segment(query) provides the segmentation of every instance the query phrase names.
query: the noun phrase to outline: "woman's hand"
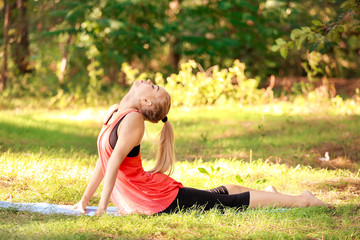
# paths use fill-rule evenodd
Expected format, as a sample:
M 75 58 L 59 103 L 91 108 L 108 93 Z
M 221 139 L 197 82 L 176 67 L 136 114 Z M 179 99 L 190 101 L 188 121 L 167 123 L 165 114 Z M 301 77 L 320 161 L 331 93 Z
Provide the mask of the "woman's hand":
M 77 210 L 81 212 L 83 214 L 87 213 L 86 212 L 85 209 L 87 205 L 87 204 L 84 203 L 82 199 L 81 201 L 80 201 L 76 204 L 73 206 L 73 210 Z
M 104 208 L 98 207 L 98 208 L 95 214 L 97 216 L 101 216 L 106 213 L 106 208 Z

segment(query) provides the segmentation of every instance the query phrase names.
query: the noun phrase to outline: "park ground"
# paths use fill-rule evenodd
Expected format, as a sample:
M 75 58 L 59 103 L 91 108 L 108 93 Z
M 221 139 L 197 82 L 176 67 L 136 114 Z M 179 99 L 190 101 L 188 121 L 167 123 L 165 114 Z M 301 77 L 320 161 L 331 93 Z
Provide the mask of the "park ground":
M 173 177 L 187 186 L 205 189 L 228 183 L 239 184 L 256 189 L 262 189 L 271 184 L 281 192 L 297 195 L 307 188 L 320 199 L 334 205 L 336 209 L 320 207 L 297 209 L 285 209 L 273 208 L 249 210 L 241 213 L 230 208 L 223 213 L 216 210 L 204 213 L 200 208 L 178 214 L 149 216 L 135 215 L 117 217 L 111 216 L 94 217 L 80 216 L 44 215 L 7 209 L 0 210 L 0 239 L 231 239 L 235 238 L 248 239 L 280 239 L 284 238 L 305 239 L 360 239 L 360 117 L 355 106 L 335 103 L 320 105 L 279 102 L 265 105 L 217 107 L 173 108 L 168 116 L 175 129 L 177 164 Z M 0 110 L 0 200 L 16 202 L 46 202 L 56 204 L 75 204 L 81 197 L 97 159 L 96 140 L 107 107 L 58 109 L 15 107 Z M 148 124 L 142 147 L 142 155 L 145 169 L 153 165 L 154 144 L 161 125 Z M 89 204 L 96 205 L 100 198 L 100 188 Z

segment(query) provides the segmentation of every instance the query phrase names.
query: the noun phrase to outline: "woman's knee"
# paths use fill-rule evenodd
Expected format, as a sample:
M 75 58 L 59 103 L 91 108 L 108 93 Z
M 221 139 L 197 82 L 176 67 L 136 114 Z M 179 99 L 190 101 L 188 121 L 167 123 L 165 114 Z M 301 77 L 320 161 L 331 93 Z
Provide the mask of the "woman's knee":
M 240 186 L 233 184 L 228 184 L 224 185 L 224 186 L 227 190 L 229 194 L 234 194 L 239 193 L 240 190 L 241 192 L 241 186 Z
M 237 194 L 245 192 L 252 190 L 252 189 L 247 188 L 239 185 L 232 184 L 228 184 L 224 185 L 227 190 L 228 190 L 228 194 Z

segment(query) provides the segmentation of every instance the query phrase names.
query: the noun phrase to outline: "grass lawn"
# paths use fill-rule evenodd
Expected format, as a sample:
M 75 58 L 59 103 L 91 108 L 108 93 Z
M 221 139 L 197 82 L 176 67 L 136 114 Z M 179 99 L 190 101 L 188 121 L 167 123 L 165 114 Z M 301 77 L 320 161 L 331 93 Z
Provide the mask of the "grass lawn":
M 204 213 L 197 209 L 179 214 L 146 216 L 134 215 L 117 217 L 111 216 L 94 217 L 80 216 L 48 215 L 0 209 L 0 239 L 100 239 L 114 238 L 137 239 L 215 239 L 248 238 L 277 239 L 281 238 L 318 239 L 360 239 L 360 116 L 343 111 L 333 106 L 324 108 L 308 107 L 300 109 L 291 104 L 281 103 L 272 105 L 229 108 L 207 107 L 188 109 L 180 108 L 172 109 L 169 118 L 175 128 L 177 166 L 173 177 L 189 187 L 209 188 L 228 183 L 238 184 L 257 189 L 262 189 L 271 184 L 281 192 L 298 195 L 307 188 L 319 198 L 336 206 L 336 211 L 321 207 L 285 210 L 272 208 L 239 212 L 229 209 L 223 214 L 215 210 Z M 75 204 L 81 197 L 90 177 L 97 158 L 96 140 L 106 108 L 40 110 L 22 109 L 0 110 L 0 201 L 27 202 L 46 202 L 56 204 Z M 161 125 L 148 124 L 142 147 L 142 154 L 145 169 L 153 165 L 154 142 Z M 101 186 L 89 204 L 96 205 L 100 200 Z M 327 151 L 330 161 L 321 161 Z M 199 172 L 202 167 L 207 173 Z

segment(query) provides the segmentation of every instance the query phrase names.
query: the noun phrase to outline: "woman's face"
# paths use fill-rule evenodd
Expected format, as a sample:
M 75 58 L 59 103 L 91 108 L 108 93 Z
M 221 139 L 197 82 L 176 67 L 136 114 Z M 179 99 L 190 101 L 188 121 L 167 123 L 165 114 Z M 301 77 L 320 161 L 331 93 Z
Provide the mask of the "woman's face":
M 140 80 L 142 81 L 135 81 L 133 84 L 132 89 L 138 97 L 143 98 L 145 98 L 149 100 L 153 99 L 160 98 L 164 97 L 166 93 L 165 89 L 157 85 L 155 85 L 149 80 L 143 81 L 145 80 Z
M 153 84 L 150 80 L 145 81 L 136 81 L 133 85 L 130 90 L 131 94 L 135 101 L 139 101 L 139 109 L 144 116 L 146 120 L 156 123 L 157 122 L 166 116 L 170 108 L 170 95 L 166 92 L 164 88 L 158 86 Z

